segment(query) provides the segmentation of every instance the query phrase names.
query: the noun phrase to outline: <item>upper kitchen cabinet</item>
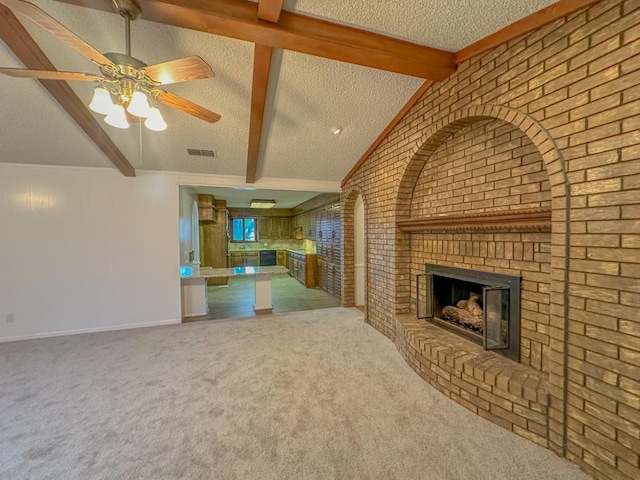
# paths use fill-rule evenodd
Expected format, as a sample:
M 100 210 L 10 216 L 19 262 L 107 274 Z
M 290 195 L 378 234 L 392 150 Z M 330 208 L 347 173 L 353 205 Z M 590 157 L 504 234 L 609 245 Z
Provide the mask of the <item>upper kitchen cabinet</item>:
M 265 217 L 257 219 L 258 223 L 258 238 L 261 240 L 277 240 L 288 239 L 292 237 L 291 226 L 291 221 L 290 217 Z
M 214 196 L 209 194 L 198 194 L 198 213 L 199 221 L 203 223 L 215 223 L 217 220 L 217 210 Z
M 271 226 L 272 238 L 277 239 L 287 239 L 291 238 L 292 234 L 291 219 L 290 217 L 271 217 Z
M 258 236 L 259 240 L 267 240 L 274 239 L 274 236 L 272 234 L 272 225 L 271 218 L 266 217 L 257 219 L 258 229 Z

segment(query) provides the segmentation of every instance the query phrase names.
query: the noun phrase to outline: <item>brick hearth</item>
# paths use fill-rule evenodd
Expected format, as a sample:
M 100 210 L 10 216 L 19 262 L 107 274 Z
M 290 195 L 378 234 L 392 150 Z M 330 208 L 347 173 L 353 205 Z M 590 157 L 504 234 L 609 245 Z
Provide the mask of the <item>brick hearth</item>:
M 496 353 L 483 350 L 480 346 L 465 340 L 436 326 L 418 320 L 412 315 L 396 315 L 396 345 L 409 364 L 425 381 L 471 411 L 543 446 L 548 446 L 547 419 L 549 399 L 547 384 L 547 375 L 528 366 L 514 362 Z

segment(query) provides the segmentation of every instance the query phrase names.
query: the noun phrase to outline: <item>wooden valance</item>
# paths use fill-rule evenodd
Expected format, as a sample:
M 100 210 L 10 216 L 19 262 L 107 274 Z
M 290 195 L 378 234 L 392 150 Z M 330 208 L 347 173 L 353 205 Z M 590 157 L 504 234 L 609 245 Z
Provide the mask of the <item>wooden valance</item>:
M 455 214 L 424 217 L 415 217 L 397 221 L 397 227 L 404 232 L 462 230 L 494 230 L 517 229 L 531 230 L 550 229 L 551 225 L 551 209 L 545 208 L 525 209 L 480 213 Z

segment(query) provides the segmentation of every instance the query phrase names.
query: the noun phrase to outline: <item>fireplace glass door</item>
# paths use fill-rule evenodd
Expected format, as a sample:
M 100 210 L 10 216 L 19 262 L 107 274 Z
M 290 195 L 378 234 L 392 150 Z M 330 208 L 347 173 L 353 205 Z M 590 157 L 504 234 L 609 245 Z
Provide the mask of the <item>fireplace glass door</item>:
M 509 288 L 501 287 L 485 286 L 483 290 L 484 322 L 484 348 L 488 350 L 496 350 L 509 348 Z

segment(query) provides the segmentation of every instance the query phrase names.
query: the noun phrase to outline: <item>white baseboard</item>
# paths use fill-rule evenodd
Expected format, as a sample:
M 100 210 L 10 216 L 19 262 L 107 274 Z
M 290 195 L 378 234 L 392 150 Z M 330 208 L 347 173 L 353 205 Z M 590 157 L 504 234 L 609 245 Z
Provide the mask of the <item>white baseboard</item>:
M 0 343 L 53 337 L 91 333 L 142 328 L 168 325 L 181 323 L 181 319 L 172 319 L 168 320 L 131 324 L 119 325 L 91 328 L 49 332 L 35 334 L 5 337 L 0 337 Z

